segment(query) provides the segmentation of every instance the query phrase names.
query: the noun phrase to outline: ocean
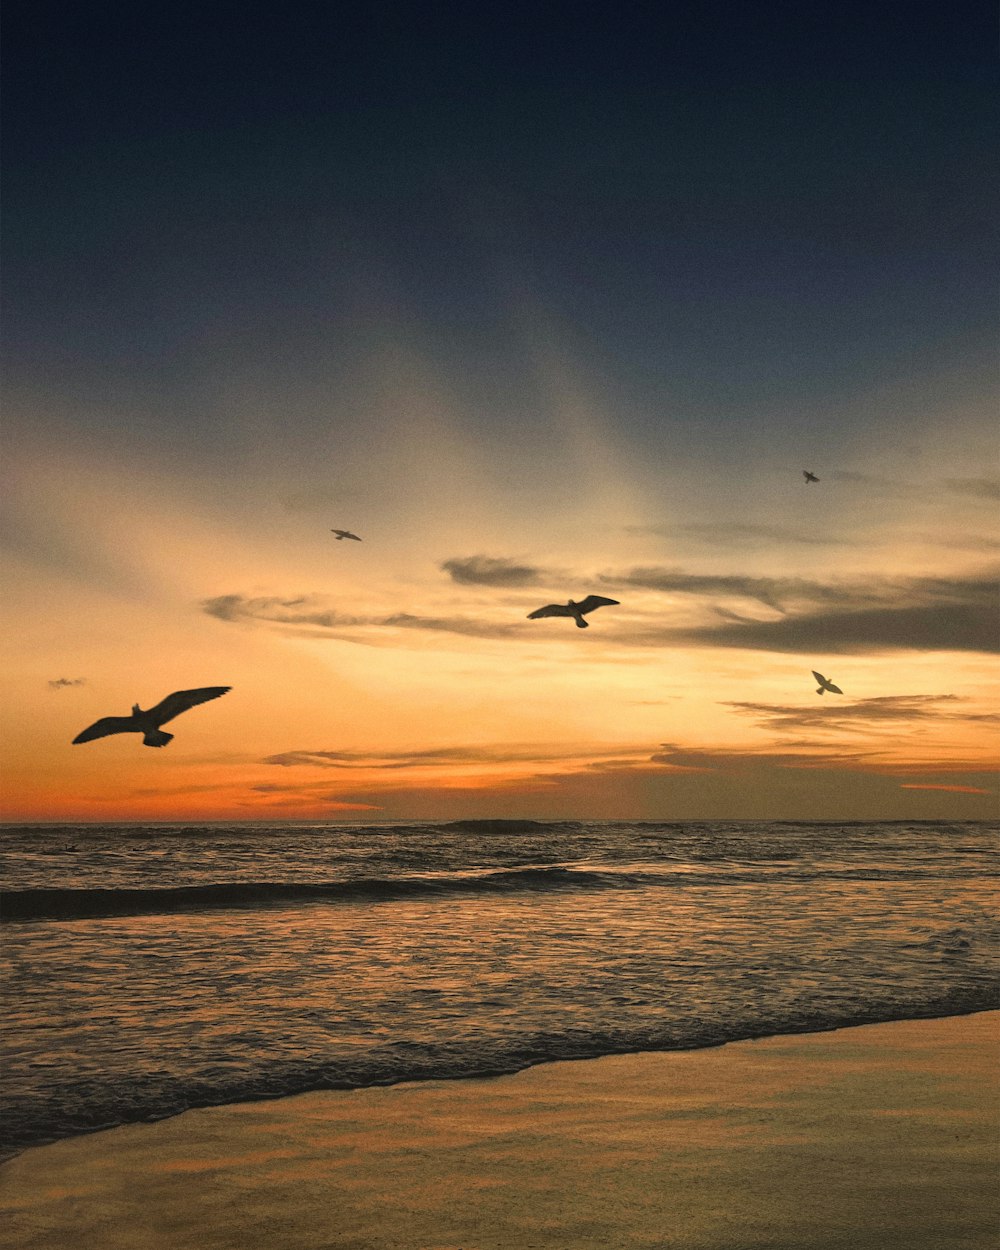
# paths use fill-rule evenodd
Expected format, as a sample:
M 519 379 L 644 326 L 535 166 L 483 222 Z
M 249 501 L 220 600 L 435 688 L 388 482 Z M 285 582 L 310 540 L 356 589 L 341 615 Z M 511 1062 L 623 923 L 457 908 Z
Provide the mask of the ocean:
M 545 1061 L 627 1052 L 712 1046 L 734 1040 L 899 1019 L 964 1013 L 1000 1007 L 999 840 L 997 823 L 586 822 L 468 821 L 447 823 L 6 826 L 2 828 L 1 968 L 5 990 L 0 1113 L 3 1156 L 42 1142 L 206 1106 L 326 1089 L 508 1073 Z

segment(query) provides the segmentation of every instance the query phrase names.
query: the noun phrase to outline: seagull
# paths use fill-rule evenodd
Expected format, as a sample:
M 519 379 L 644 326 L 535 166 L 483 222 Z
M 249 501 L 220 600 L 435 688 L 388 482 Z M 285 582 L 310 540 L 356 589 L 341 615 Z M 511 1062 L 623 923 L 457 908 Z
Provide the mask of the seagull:
M 358 541 L 362 541 L 362 539 L 358 536 L 349 531 L 337 529 L 331 529 L 331 532 L 336 535 L 336 540 L 339 541 L 346 539 Z
M 143 734 L 143 744 L 150 747 L 164 747 L 175 735 L 160 730 L 160 726 L 190 708 L 221 696 L 231 690 L 230 686 L 218 686 L 179 691 L 170 694 L 154 707 L 144 711 L 135 703 L 132 708 L 132 715 L 125 717 L 104 717 L 81 732 L 73 740 L 73 745 L 119 733 L 138 732 Z
M 588 628 L 588 623 L 582 617 L 599 607 L 607 605 L 617 605 L 619 601 L 595 595 L 590 595 L 578 603 L 571 600 L 566 605 L 558 604 L 550 604 L 536 610 L 529 614 L 527 619 L 535 619 L 552 616 L 573 617 L 579 628 Z
M 809 471 L 803 470 L 803 474 L 806 484 L 821 481 L 818 477 Z
M 817 690 L 817 694 L 821 695 L 826 691 L 838 694 L 843 694 L 843 691 L 837 686 L 833 684 L 830 680 L 814 670 L 813 669 L 812 674 L 820 684 Z

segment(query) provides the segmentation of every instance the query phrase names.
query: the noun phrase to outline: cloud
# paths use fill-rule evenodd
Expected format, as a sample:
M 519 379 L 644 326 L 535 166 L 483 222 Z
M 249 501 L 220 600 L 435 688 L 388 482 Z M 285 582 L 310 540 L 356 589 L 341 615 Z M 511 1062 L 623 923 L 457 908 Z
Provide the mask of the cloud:
M 586 758 L 587 763 L 614 755 L 620 757 L 622 748 L 604 752 L 570 747 L 559 749 L 527 745 L 519 747 L 486 745 L 479 747 L 449 747 L 407 751 L 373 752 L 334 750 L 294 750 L 264 757 L 263 763 L 285 767 L 310 766 L 329 768 L 360 768 L 382 770 L 393 770 L 411 767 L 445 767 L 457 764 L 494 764 L 524 763 L 534 765 Z
M 788 742 L 779 749 L 761 748 L 687 748 L 674 744 L 663 744 L 662 748 L 651 756 L 650 760 L 681 772 L 733 774 L 766 771 L 774 775 L 797 770 L 837 771 L 856 776 L 915 776 L 931 774 L 964 774 L 977 781 L 991 778 L 991 770 L 980 760 L 970 759 L 942 758 L 929 763 L 927 759 L 901 755 L 892 758 L 888 750 L 821 745 L 808 742 L 800 744 Z
M 368 623 L 375 626 L 444 632 L 463 636 L 487 639 L 495 639 L 509 637 L 520 631 L 520 626 L 477 620 L 461 617 L 440 618 L 436 617 L 425 617 L 402 613 L 382 618 L 372 618 Z
M 715 546 L 721 543 L 751 547 L 761 547 L 773 544 L 838 545 L 855 545 L 849 540 L 828 534 L 809 534 L 783 527 L 747 523 L 720 522 L 716 523 L 690 523 L 677 526 L 625 526 L 626 533 L 653 534 L 661 537 L 672 538 L 682 535 Z
M 965 600 L 903 607 L 883 607 L 792 616 L 770 621 L 731 621 L 724 624 L 676 632 L 675 639 L 706 645 L 784 652 L 842 654 L 891 650 L 959 651 L 1000 652 L 1000 633 L 997 622 L 996 588 L 990 584 L 967 584 Z
M 839 768 L 861 765 L 872 753 L 864 751 L 822 750 L 783 751 L 743 749 L 694 749 L 664 743 L 662 749 L 650 756 L 650 762 L 689 772 L 739 771 L 762 768 Z
M 305 629 L 310 628 L 339 631 L 367 628 L 435 631 L 480 638 L 502 638 L 515 633 L 515 625 L 459 617 L 434 617 L 405 613 L 364 617 L 348 615 L 323 607 L 315 596 L 277 597 L 248 597 L 238 594 L 227 594 L 202 601 L 200 606 L 205 613 L 220 620 L 231 623 L 259 621 Z
M 784 611 L 792 604 L 852 604 L 870 603 L 886 592 L 879 584 L 857 585 L 826 584 L 799 578 L 779 578 L 690 573 L 679 569 L 653 566 L 634 568 L 621 574 L 606 574 L 601 577 L 601 583 L 704 597 L 733 596 L 754 600 L 773 609 Z
M 86 684 L 86 679 L 82 678 L 72 679 L 60 678 L 53 680 L 49 680 L 47 684 L 52 689 L 57 690 L 62 688 L 82 686 Z
M 441 563 L 442 571 L 447 572 L 454 582 L 465 585 L 473 585 L 523 587 L 538 584 L 541 570 L 530 565 L 518 564 L 508 559 L 477 555 L 465 558 L 454 558 Z
M 945 480 L 946 486 L 954 492 L 993 501 L 1000 500 L 1000 479 L 980 478 L 949 478 Z
M 899 788 L 910 790 L 944 791 L 957 793 L 986 795 L 995 794 L 993 790 L 977 787 L 957 785 L 921 783 L 901 783 Z
M 292 598 L 284 598 L 269 596 L 249 598 L 239 594 L 227 594 L 203 601 L 201 605 L 203 611 L 223 621 L 232 622 L 251 620 L 263 620 L 278 623 L 313 624 L 329 627 L 346 626 L 358 623 L 358 618 L 342 615 L 326 610 L 310 609 L 310 605 L 316 602 L 312 596 L 299 596 Z
M 928 696 L 922 695 L 878 696 L 844 704 L 829 699 L 806 707 L 795 705 L 780 705 L 752 702 L 728 702 L 724 705 L 754 717 L 759 724 L 781 732 L 806 729 L 850 729 L 863 727 L 865 723 L 910 722 L 917 720 L 980 721 L 1000 721 L 1000 714 L 966 713 L 955 707 L 966 702 L 955 695 Z

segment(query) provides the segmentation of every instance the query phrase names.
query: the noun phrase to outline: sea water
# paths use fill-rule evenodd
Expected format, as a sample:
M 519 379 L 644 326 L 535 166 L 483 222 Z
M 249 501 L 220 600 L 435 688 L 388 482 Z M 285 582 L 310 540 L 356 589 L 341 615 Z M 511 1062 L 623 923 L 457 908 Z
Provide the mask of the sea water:
M 3 827 L 2 968 L 5 993 L 0 1118 L 4 1152 L 99 1128 L 168 1116 L 184 1109 L 314 1090 L 512 1072 L 534 1063 L 631 1051 L 699 1047 L 743 1038 L 987 1009 L 999 1006 L 998 825 L 985 823 L 674 823 L 471 821 L 445 824 L 68 825 Z

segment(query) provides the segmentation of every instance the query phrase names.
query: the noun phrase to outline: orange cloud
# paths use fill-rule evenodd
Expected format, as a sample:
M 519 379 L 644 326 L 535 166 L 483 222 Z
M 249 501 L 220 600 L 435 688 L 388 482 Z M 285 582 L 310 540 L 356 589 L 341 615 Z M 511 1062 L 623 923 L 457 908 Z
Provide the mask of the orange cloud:
M 899 788 L 918 790 L 947 791 L 961 793 L 984 794 L 991 794 L 996 793 L 989 789 L 959 785 L 902 783 Z

